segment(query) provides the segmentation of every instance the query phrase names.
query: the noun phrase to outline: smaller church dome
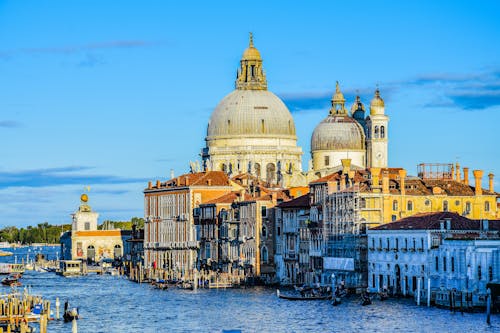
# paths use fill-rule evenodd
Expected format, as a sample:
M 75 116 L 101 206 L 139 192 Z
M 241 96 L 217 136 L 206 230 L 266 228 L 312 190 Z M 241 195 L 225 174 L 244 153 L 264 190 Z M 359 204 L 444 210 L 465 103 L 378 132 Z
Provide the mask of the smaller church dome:
M 315 129 L 311 138 L 311 151 L 326 150 L 338 151 L 353 150 L 361 150 L 365 149 L 365 140 L 362 126 L 354 119 L 346 115 L 328 115 Z

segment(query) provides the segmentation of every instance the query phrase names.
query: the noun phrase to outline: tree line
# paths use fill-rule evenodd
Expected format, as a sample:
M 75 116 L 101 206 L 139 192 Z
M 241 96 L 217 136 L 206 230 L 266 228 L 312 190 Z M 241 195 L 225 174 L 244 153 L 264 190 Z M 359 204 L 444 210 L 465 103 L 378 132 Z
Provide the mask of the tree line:
M 71 230 L 72 224 L 52 225 L 47 222 L 37 224 L 37 226 L 30 226 L 20 228 L 20 229 L 14 226 L 10 226 L 0 229 L 0 242 L 19 243 L 25 245 L 36 243 L 48 243 L 55 244 L 59 243 L 60 236 L 65 232 Z M 144 218 L 133 217 L 130 221 L 115 221 L 107 220 L 97 227 L 100 230 L 112 229 L 131 230 L 133 225 L 136 225 L 137 229 L 144 228 Z

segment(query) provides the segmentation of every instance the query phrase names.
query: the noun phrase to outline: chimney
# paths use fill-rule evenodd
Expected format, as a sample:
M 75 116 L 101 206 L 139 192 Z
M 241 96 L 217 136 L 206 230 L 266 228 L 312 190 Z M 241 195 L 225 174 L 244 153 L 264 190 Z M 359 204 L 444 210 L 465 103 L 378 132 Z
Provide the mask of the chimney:
M 349 174 L 350 169 L 351 165 L 351 159 L 341 159 L 342 167 L 342 173 L 345 174 Z
M 185 176 L 185 186 L 189 186 L 189 177 L 187 176 Z
M 440 230 L 444 231 L 445 229 L 444 221 L 443 220 L 439 220 L 440 224 Z
M 160 180 L 157 180 L 156 183 L 156 187 L 159 189 L 161 185 L 161 184 Z
M 274 206 L 275 205 L 277 204 L 277 194 L 276 192 L 272 192 L 271 195 L 271 200 Z
M 400 187 L 401 195 L 405 195 L 405 179 L 407 174 L 406 170 L 402 169 L 400 170 L 399 171 L 400 183 Z
M 489 179 L 489 192 L 494 193 L 494 174 L 491 173 L 488 175 Z
M 152 181 L 149 181 L 148 184 L 148 189 L 152 189 Z
M 245 192 L 246 192 L 244 188 L 242 190 L 241 188 L 239 192 L 240 194 L 240 201 L 244 201 L 245 199 Z
M 379 181 L 380 173 L 381 169 L 379 168 L 373 167 L 369 169 L 371 174 L 372 186 L 373 192 L 379 192 Z
M 341 191 L 345 190 L 346 186 L 345 187 L 346 183 L 346 175 L 344 174 L 341 175 L 340 184 L 340 191 Z
M 460 166 L 460 164 L 458 163 L 456 163 L 456 180 L 457 182 L 461 182 Z
M 451 230 L 451 218 L 446 218 L 444 219 L 446 223 L 446 228 L 447 230 Z
M 383 171 L 382 174 L 382 193 L 385 194 L 389 194 L 389 172 L 387 171 Z
M 465 185 L 469 185 L 469 169 L 468 167 L 464 167 L 463 170 L 464 173 L 463 178 L 463 182 Z
M 207 185 L 210 186 L 212 185 L 212 179 L 208 178 L 210 179 L 207 179 Z
M 478 196 L 482 195 L 481 179 L 482 179 L 483 174 L 483 170 L 473 170 L 473 174 L 475 179 L 475 195 Z
M 451 170 L 451 176 L 452 180 L 455 180 L 455 169 L 452 163 Z

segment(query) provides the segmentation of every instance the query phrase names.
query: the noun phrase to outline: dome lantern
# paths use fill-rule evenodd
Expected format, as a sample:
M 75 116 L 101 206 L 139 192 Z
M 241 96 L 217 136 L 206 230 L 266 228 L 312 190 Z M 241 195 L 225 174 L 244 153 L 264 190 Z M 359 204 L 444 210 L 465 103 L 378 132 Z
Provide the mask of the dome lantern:
M 337 114 L 340 115 L 347 115 L 347 111 L 345 108 L 345 99 L 343 93 L 341 92 L 339 83 L 337 80 L 336 85 L 336 90 L 331 100 L 331 105 L 330 114 L 333 115 Z
M 243 54 L 240 63 L 240 67 L 237 72 L 237 77 L 235 83 L 236 90 L 267 90 L 267 81 L 265 73 L 262 66 L 262 59 L 259 51 L 254 47 L 253 34 L 249 33 L 249 45 Z

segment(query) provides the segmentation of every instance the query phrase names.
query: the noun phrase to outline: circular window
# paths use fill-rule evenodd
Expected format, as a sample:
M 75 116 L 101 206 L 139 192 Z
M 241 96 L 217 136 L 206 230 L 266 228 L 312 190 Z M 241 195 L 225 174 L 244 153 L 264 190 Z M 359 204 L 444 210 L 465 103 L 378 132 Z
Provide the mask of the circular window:
M 429 206 L 431 204 L 430 200 L 426 200 L 425 203 L 426 206 Z

